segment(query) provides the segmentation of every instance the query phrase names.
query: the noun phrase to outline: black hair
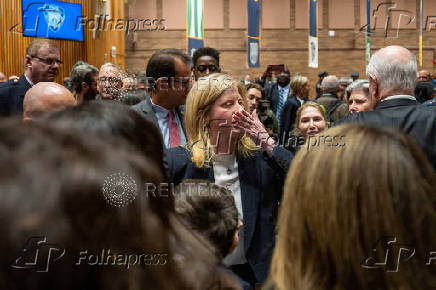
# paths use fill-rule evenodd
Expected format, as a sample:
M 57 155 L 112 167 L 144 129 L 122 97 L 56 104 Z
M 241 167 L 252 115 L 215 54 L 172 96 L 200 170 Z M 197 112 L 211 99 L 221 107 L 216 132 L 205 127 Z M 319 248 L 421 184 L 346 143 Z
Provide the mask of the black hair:
M 418 82 L 416 85 L 415 91 L 414 93 L 416 98 L 418 102 L 422 103 L 428 100 L 432 99 L 432 98 L 434 95 L 434 90 L 433 83 L 431 82 Z
M 248 93 L 248 90 L 253 88 L 259 90 L 261 93 L 262 99 L 265 99 L 266 97 L 265 93 L 265 89 L 260 85 L 256 83 L 250 83 L 246 85 L 246 90 Z
M 98 75 L 99 72 L 97 68 L 87 63 L 76 66 L 73 66 L 73 68 L 71 72 L 71 79 L 70 79 L 72 91 L 78 93 L 82 92 L 82 82 L 84 82 L 90 86 L 92 85 L 93 79 L 94 76 Z
M 214 58 L 217 62 L 218 67 L 220 66 L 219 63 L 219 58 L 220 52 L 214 48 L 208 47 L 204 47 L 196 50 L 195 51 L 193 55 L 193 65 L 195 66 L 198 59 L 203 56 L 210 56 Z
M 169 49 L 164 49 L 156 51 L 151 57 L 147 64 L 146 73 L 147 79 L 151 87 L 154 88 L 155 81 L 159 78 L 164 77 L 168 78 L 175 77 L 175 66 L 174 61 L 176 58 L 180 59 L 183 63 L 188 64 L 191 60 L 189 56 L 180 50 L 171 48 Z

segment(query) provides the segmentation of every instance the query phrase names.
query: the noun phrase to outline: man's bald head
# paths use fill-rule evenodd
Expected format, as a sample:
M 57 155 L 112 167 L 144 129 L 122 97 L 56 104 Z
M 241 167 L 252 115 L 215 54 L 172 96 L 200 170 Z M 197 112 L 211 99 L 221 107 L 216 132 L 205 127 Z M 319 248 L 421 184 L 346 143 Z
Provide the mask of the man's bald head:
M 23 121 L 30 121 L 35 118 L 45 113 L 53 111 L 60 110 L 66 107 L 74 106 L 76 105 L 76 101 L 71 92 L 64 87 L 56 83 L 50 82 L 39 82 L 27 91 L 23 101 Z
M 337 93 L 337 92 L 339 89 L 339 83 L 337 77 L 333 75 L 329 75 L 331 76 L 326 76 L 322 81 L 321 85 L 321 89 L 323 93 Z
M 370 62 L 367 68 L 367 75 L 371 78 L 376 79 L 380 90 L 402 92 L 410 91 L 412 95 L 416 84 L 417 72 L 417 64 L 415 55 L 405 48 L 401 46 L 389 46 L 379 50 L 372 55 Z
M 421 82 L 431 82 L 432 80 L 432 78 L 430 72 L 426 70 L 422 70 L 418 72 L 418 81 Z

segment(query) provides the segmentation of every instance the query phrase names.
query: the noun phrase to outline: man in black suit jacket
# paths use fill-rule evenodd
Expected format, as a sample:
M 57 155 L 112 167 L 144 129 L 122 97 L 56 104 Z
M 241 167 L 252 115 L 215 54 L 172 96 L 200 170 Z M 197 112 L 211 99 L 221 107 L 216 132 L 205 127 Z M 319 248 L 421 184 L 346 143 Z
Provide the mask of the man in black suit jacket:
M 350 115 L 334 124 L 357 122 L 365 123 L 377 126 L 384 126 L 399 129 L 413 138 L 421 147 L 427 155 L 436 169 L 436 107 L 424 106 L 420 105 L 413 96 L 417 74 L 417 68 L 416 57 L 410 51 L 403 47 L 399 46 L 389 46 L 379 50 L 372 56 L 367 69 L 367 73 L 369 78 L 369 92 L 371 97 L 376 105 L 376 109 L 373 111 L 362 112 Z
M 277 83 L 270 83 L 266 85 L 265 89 L 266 93 L 266 97 L 270 102 L 271 106 L 270 107 L 280 124 L 280 117 L 283 110 L 284 105 L 290 97 L 292 93 L 290 86 L 290 71 L 286 66 L 284 70 L 277 75 Z M 282 95 L 279 93 L 282 92 Z
M 148 81 L 151 81 L 151 96 L 131 107 L 135 110 L 141 113 L 159 128 L 162 135 L 165 147 L 169 148 L 185 144 L 186 142 L 186 137 L 183 120 L 183 106 L 186 101 L 186 97 L 189 91 L 191 83 L 191 77 L 190 58 L 178 49 L 164 49 L 156 52 L 152 55 L 147 65 L 146 73 Z M 175 136 L 171 127 L 171 123 L 177 127 L 178 136 Z
M 292 132 L 296 118 L 299 107 L 308 99 L 309 95 L 309 82 L 307 77 L 298 75 L 293 77 L 291 83 L 291 89 L 293 93 L 289 99 L 286 102 L 283 109 L 280 126 L 279 143 L 281 145 L 286 145 Z
M 5 83 L 0 84 L 0 116 L 4 117 L 19 114 L 21 114 L 23 110 L 23 102 L 24 96 L 30 87 L 39 82 L 53 82 L 58 74 L 59 72 L 59 68 L 62 63 L 60 60 L 59 50 L 53 41 L 46 39 L 37 39 L 30 43 L 26 50 L 25 61 L 25 73 L 17 80 L 11 80 Z

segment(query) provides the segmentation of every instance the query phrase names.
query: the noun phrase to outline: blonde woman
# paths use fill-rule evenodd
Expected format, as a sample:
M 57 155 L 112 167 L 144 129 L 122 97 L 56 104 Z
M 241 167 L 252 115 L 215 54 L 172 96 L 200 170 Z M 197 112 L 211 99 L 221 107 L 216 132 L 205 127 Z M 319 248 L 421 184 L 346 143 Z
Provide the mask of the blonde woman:
M 315 102 L 309 101 L 299 107 L 296 113 L 296 117 L 293 131 L 287 139 L 283 143 L 286 148 L 292 152 L 298 151 L 301 146 L 310 144 L 310 138 L 313 137 L 328 128 L 329 124 L 326 118 L 325 111 L 324 107 Z
M 301 149 L 294 159 L 286 181 L 278 225 L 278 236 L 267 289 L 285 290 L 292 289 L 433 289 L 436 284 L 434 253 L 436 218 L 435 172 L 422 151 L 410 138 L 396 131 L 362 125 L 346 125 L 333 128 L 325 132 L 330 136 L 345 136 L 345 146 L 334 146 L 326 141 L 309 151 Z M 403 247 L 403 252 L 398 251 Z
M 188 141 L 186 147 L 176 147 L 165 152 L 170 177 L 176 185 L 184 179 L 204 179 L 225 186 L 233 192 L 238 210 L 239 218 L 244 222 L 239 234 L 239 244 L 233 253 L 224 259 L 224 264 L 232 266 L 233 271 L 244 280 L 253 285 L 258 282 L 262 282 L 267 278 L 275 234 L 275 218 L 283 184 L 283 178 L 292 157 L 291 153 L 280 146 L 276 146 L 257 117 L 255 112 L 251 116 L 247 111 L 247 107 L 242 97 L 245 93 L 238 81 L 224 74 L 213 74 L 198 81 L 187 96 L 185 118 L 186 131 Z

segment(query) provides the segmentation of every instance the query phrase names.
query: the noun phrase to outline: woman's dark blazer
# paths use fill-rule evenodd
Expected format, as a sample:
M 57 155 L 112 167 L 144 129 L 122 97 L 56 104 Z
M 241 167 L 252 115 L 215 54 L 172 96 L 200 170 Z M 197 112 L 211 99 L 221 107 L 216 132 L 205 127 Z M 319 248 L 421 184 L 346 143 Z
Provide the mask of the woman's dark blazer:
M 281 199 L 284 180 L 291 161 L 293 156 L 289 151 L 280 146 L 276 146 L 273 150 L 271 158 L 262 150 L 255 151 L 253 156 L 245 157 L 237 157 L 238 168 L 241 191 L 241 196 L 243 212 L 244 234 L 244 249 L 246 257 L 255 274 L 258 281 L 263 282 L 267 278 L 273 249 L 275 242 L 275 225 L 278 209 L 278 205 Z M 185 179 L 203 179 L 214 183 L 214 174 L 213 167 L 205 168 L 197 168 L 191 160 L 190 152 L 186 148 L 178 146 L 165 151 L 165 161 L 170 179 L 176 185 L 180 183 Z

